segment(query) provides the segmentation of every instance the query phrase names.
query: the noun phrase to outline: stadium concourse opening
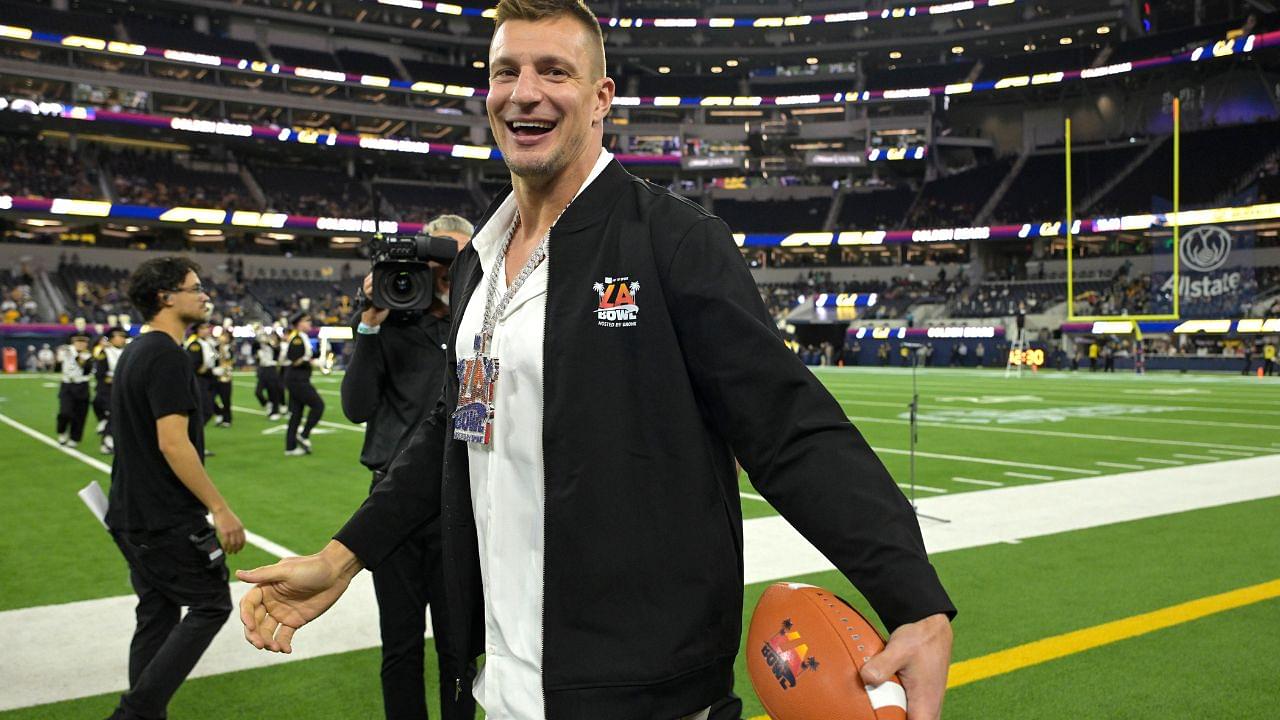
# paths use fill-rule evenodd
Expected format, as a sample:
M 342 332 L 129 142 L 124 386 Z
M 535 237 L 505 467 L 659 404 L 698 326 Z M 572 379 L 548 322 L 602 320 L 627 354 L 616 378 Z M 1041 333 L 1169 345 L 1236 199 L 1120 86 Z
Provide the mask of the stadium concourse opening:
M 723 220 L 777 335 L 832 396 L 918 510 L 953 522 L 920 524 L 931 560 L 956 607 L 951 685 L 943 718 L 1209 715 L 1228 703 L 1239 717 L 1273 717 L 1280 492 L 1280 14 L 1269 3 L 1123 0 L 914 2 L 637 3 L 585 3 L 597 14 L 614 92 L 601 143 L 627 171 Z M 494 33 L 493 3 L 398 0 L 331 3 L 9 0 L 0 5 L 0 484 L 8 496 L 0 508 L 0 625 L 10 660 L 0 664 L 0 719 L 108 717 L 129 685 L 135 597 L 123 556 L 76 494 L 93 480 L 108 490 L 114 447 L 109 419 L 114 344 L 149 330 L 127 279 L 147 259 L 176 254 L 196 260 L 212 330 L 182 338 L 194 367 L 205 368 L 219 420 L 204 426 L 208 473 L 250 532 L 233 572 L 320 549 L 369 494 L 363 427 L 342 417 L 340 389 L 356 346 L 374 332 L 360 297 L 374 234 L 413 237 L 444 215 L 479 224 L 512 180 L 486 106 L 496 93 L 487 39 Z M 266 656 L 245 645 L 238 618 L 225 625 L 170 705 L 171 717 L 228 718 L 261 714 L 260 687 L 299 718 L 384 716 L 376 584 L 362 573 L 333 611 L 295 637 L 296 655 Z M 769 486 L 739 474 L 744 623 L 767 586 L 782 579 L 831 589 L 876 623 L 875 607 L 769 503 Z M 617 266 L 574 289 L 593 312 L 625 287 L 628 321 L 608 331 L 640 330 L 669 296 L 662 279 Z M 330 409 L 291 456 L 280 454 L 291 431 L 276 367 L 301 362 L 315 367 L 310 388 Z M 761 650 L 742 646 L 735 667 L 735 702 L 715 705 L 709 720 L 763 716 L 746 666 Z M 429 716 L 441 717 L 438 655 L 428 639 L 422 673 Z M 1230 690 L 1205 690 L 1202 667 L 1232 667 Z M 520 120 L 546 121 L 546 104 Z M 227 579 L 237 601 L 250 588 Z

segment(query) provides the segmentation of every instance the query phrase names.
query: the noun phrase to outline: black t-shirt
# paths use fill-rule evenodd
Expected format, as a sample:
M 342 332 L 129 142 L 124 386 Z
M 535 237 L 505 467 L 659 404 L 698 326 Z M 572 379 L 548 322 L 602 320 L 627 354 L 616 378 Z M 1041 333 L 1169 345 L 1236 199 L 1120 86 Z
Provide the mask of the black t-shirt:
M 156 422 L 160 417 L 185 413 L 188 417 L 188 436 L 203 461 L 203 425 L 196 379 L 186 352 L 165 333 L 154 331 L 139 336 L 125 348 L 117 364 L 112 385 L 111 414 L 115 445 L 107 522 L 114 531 L 158 531 L 173 528 L 203 517 L 206 511 L 202 503 L 179 480 L 159 449 Z

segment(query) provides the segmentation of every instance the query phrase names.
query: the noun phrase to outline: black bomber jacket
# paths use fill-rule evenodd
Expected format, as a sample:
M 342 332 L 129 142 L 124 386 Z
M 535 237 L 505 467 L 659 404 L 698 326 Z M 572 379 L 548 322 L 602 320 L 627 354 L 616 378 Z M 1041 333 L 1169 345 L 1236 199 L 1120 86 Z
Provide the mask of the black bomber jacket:
M 740 639 L 743 595 L 743 530 L 734 458 L 738 459 L 759 492 L 864 593 L 888 628 L 954 609 L 925 552 L 913 510 L 885 468 L 830 394 L 783 344 L 726 224 L 702 208 L 631 175 L 614 160 L 568 208 L 551 232 L 544 354 L 544 458 L 545 466 L 543 682 L 547 720 L 666 720 L 701 710 L 729 693 Z M 451 305 L 454 309 L 443 397 L 388 474 L 336 537 L 373 569 L 416 527 L 440 515 L 449 613 L 455 646 L 483 653 L 483 599 L 465 443 L 452 440 L 449 419 L 457 400 L 456 351 L 458 323 L 483 274 L 477 252 L 468 245 L 452 264 Z M 619 303 L 618 284 L 639 283 L 628 303 Z M 493 202 L 480 225 L 492 215 L 506 193 Z

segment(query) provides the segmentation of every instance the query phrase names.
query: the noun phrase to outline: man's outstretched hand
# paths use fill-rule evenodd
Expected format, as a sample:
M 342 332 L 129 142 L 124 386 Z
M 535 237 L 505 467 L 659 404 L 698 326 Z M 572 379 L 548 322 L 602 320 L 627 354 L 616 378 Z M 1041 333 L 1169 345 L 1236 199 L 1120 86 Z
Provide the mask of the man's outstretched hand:
M 900 626 L 891 634 L 884 650 L 867 662 L 861 670 L 861 676 L 866 685 L 878 685 L 897 674 L 907 695 L 907 713 L 909 720 L 936 720 L 940 719 L 950 661 L 953 635 L 949 619 L 944 614 L 936 614 L 915 622 Z
M 331 541 L 321 552 L 310 556 L 286 558 L 275 564 L 235 573 L 240 581 L 257 585 L 241 599 L 240 612 L 246 640 L 256 648 L 290 654 L 292 638 L 297 629 L 324 613 L 346 590 L 352 577 L 363 567 L 350 551 L 338 541 Z

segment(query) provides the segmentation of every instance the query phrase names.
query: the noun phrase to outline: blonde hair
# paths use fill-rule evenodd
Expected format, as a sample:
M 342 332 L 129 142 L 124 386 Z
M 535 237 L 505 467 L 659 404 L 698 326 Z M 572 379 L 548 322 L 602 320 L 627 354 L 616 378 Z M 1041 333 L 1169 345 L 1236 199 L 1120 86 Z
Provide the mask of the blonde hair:
M 430 221 L 426 227 L 427 233 L 431 235 L 436 235 L 442 232 L 454 232 L 462 234 L 469 238 L 474 235 L 474 228 L 472 224 L 464 218 L 456 215 L 446 214 L 441 215 Z
M 598 68 L 601 78 L 606 74 L 606 60 L 604 46 L 604 36 L 598 18 L 583 0 L 500 0 L 495 10 L 495 31 L 509 20 L 519 20 L 532 22 L 566 15 L 578 21 L 594 38 L 599 50 L 593 59 L 599 63 Z

